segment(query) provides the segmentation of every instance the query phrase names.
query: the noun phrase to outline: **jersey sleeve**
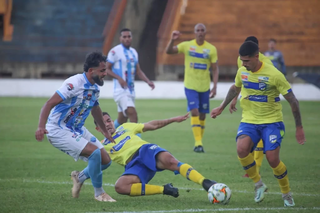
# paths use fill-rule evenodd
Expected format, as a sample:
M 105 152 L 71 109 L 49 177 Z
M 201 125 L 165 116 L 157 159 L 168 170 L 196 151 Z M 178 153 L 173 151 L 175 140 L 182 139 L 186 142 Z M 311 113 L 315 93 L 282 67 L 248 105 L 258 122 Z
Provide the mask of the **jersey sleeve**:
M 187 47 L 187 42 L 182 42 L 177 45 L 178 51 L 178 53 L 185 53 L 185 51 Z
M 241 75 L 239 70 L 241 69 L 238 69 L 235 79 L 235 86 L 237 87 L 241 87 L 242 85 Z
M 283 96 L 287 94 L 292 91 L 291 86 L 283 74 L 279 72 L 280 73 L 276 76 L 275 81 L 275 85 L 277 89 Z
M 79 90 L 79 86 L 78 86 L 77 82 L 72 79 L 69 79 L 65 80 L 61 87 L 56 91 L 63 100 L 69 99 L 75 96 L 76 96 L 77 91 Z
M 143 132 L 144 124 L 140 123 L 126 123 L 121 126 L 125 127 L 123 128 L 130 131 L 134 134 L 141 133 Z
M 116 61 L 116 56 L 117 58 L 115 49 L 111 49 L 108 54 L 107 58 L 107 62 L 114 64 Z
M 139 57 L 137 52 L 134 48 L 133 51 L 136 58 L 136 63 L 140 62 L 139 61 Z
M 213 47 L 210 55 L 211 61 L 211 63 L 217 63 L 218 59 L 217 49 L 214 47 Z

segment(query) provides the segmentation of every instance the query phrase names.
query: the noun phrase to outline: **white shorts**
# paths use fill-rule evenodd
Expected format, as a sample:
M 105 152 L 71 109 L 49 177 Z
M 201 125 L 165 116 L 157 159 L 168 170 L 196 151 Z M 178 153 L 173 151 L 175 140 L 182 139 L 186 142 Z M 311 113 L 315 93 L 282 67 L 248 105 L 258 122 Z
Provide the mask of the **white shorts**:
M 127 117 L 127 116 L 125 112 L 128 107 L 132 107 L 135 108 L 135 96 L 127 92 L 119 94 L 115 95 L 114 94 L 114 99 L 117 104 L 118 112 L 122 112 L 125 117 Z
M 46 128 L 48 131 L 47 137 L 49 141 L 54 147 L 67 154 L 74 158 L 76 162 L 79 158 L 84 161 L 88 160 L 86 157 L 80 156 L 81 153 L 83 149 L 84 149 L 88 142 L 92 143 L 100 149 L 104 147 L 103 146 L 98 139 L 94 136 L 84 127 L 82 127 L 83 133 L 83 134 L 71 132 L 70 130 L 66 129 L 62 129 L 58 126 L 56 125 L 48 124 L 47 123 Z

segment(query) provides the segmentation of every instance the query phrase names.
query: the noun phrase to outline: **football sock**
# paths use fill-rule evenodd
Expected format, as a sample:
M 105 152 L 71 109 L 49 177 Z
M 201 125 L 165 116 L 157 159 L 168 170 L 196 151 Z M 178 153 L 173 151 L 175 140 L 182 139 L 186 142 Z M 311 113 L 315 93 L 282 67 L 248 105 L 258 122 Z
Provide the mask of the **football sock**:
M 153 185 L 140 183 L 134 183 L 136 184 L 132 184 L 130 194 L 130 196 L 139 196 L 148 195 L 163 194 L 164 187 L 162 186 Z
M 101 154 L 100 149 L 97 149 L 89 156 L 88 161 L 88 173 L 95 191 L 95 196 L 99 196 L 100 194 L 104 192 L 102 188 L 102 180 L 101 161 Z
M 118 124 L 120 123 L 116 120 L 115 119 L 114 124 L 116 130 L 121 124 Z
M 290 192 L 289 181 L 287 173 L 287 169 L 285 165 L 281 160 L 279 164 L 276 168 L 272 168 L 273 170 L 274 175 L 277 179 L 282 193 L 285 194 L 289 192 Z
M 200 120 L 201 132 L 201 140 L 203 138 L 205 127 L 205 120 Z
M 252 154 L 249 154 L 249 155 L 243 158 L 238 157 L 239 160 L 244 169 L 250 178 L 256 183 L 261 179 L 261 178 L 258 172 L 257 171 L 256 166 L 256 162 L 255 162 L 253 157 Z
M 199 184 L 202 185 L 203 180 L 205 179 L 199 172 L 194 169 L 188 164 L 184 164 L 180 162 L 178 164 L 179 169 L 179 173 L 184 177 L 187 178 L 187 179 Z
M 199 116 L 192 116 L 191 119 L 191 124 L 194 137 L 195 141 L 195 146 L 199 146 L 200 144 L 202 147 L 201 129 L 200 120 L 199 121 Z
M 85 169 L 80 172 L 78 176 L 79 182 L 83 183 L 86 180 L 90 178 L 88 171 L 88 165 Z M 102 171 L 106 169 L 111 165 L 112 161 L 109 162 L 109 163 L 105 165 L 101 165 L 101 169 Z

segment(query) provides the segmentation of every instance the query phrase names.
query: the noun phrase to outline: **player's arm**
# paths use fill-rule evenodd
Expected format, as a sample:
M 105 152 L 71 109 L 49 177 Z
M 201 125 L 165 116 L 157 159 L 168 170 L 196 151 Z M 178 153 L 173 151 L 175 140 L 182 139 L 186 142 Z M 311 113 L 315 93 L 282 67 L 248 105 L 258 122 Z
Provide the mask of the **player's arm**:
M 113 78 L 117 79 L 120 84 L 122 88 L 126 89 L 127 88 L 127 84 L 126 81 L 125 81 L 118 75 L 112 71 L 112 68 L 113 64 L 108 61 L 106 63 L 106 67 L 107 75 L 111 76 Z
M 158 120 L 150 121 L 144 124 L 143 132 L 155 130 L 159 129 L 168 125 L 175 122 L 179 123 L 183 121 L 184 121 L 189 118 L 189 113 L 186 113 L 188 114 L 182 116 L 174 117 L 168 119 L 162 120 Z
M 39 118 L 38 128 L 36 132 L 35 136 L 38 141 L 42 141 L 44 136 L 44 134 L 46 134 L 49 132 L 45 129 L 45 125 L 51 110 L 54 107 L 63 101 L 63 99 L 56 91 L 53 96 L 45 103 L 41 110 Z
M 169 54 L 175 54 L 179 53 L 178 47 L 176 46 L 174 46 L 174 41 L 179 38 L 179 36 L 182 34 L 178 31 L 173 31 L 172 34 L 171 39 L 166 48 L 166 53 Z
M 137 63 L 136 68 L 137 74 L 139 78 L 140 79 L 146 82 L 151 88 L 153 90 L 155 87 L 154 83 L 151 81 L 149 79 L 141 69 L 139 63 Z
M 96 122 L 100 129 L 102 134 L 110 141 L 114 143 L 114 140 L 107 130 L 104 122 L 103 117 L 102 111 L 99 105 L 92 106 L 91 113 L 93 117 L 95 122 Z
M 217 85 L 219 77 L 219 69 L 217 61 L 216 63 L 212 63 L 211 65 L 213 80 L 213 87 L 210 93 L 210 98 L 212 98 L 216 95 Z

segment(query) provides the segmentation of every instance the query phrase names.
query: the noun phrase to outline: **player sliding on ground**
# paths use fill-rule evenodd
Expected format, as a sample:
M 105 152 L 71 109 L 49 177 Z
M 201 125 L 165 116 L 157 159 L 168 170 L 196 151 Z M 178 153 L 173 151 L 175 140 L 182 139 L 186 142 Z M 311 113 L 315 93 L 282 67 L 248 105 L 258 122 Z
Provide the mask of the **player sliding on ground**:
M 166 150 L 155 144 L 151 144 L 143 140 L 135 134 L 159 129 L 172 123 L 185 121 L 189 116 L 189 114 L 182 116 L 175 117 L 164 120 L 155 120 L 143 124 L 131 123 L 126 123 L 115 129 L 114 123 L 108 113 L 103 112 L 103 116 L 106 128 L 113 137 L 116 144 L 112 143 L 107 140 L 103 141 L 105 149 L 109 153 L 112 160 L 117 163 L 125 167 L 125 171 L 117 181 L 115 187 L 116 192 L 120 194 L 134 196 L 161 194 L 170 195 L 177 198 L 179 195 L 178 188 L 173 187 L 172 184 L 167 184 L 163 186 L 153 185 L 147 184 L 154 176 L 158 171 L 168 170 L 172 171 L 176 174 L 180 174 L 187 179 L 199 184 L 207 191 L 216 182 L 205 178 L 201 174 L 188 164 L 180 162 Z M 95 128 L 100 131 L 99 125 Z M 77 184 L 81 186 L 82 182 Z

